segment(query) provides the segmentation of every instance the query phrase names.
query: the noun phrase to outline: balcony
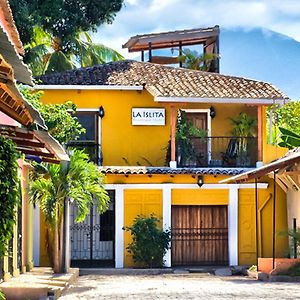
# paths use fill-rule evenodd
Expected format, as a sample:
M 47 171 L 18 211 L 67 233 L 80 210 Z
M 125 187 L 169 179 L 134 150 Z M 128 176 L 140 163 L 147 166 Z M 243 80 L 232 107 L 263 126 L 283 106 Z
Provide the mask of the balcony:
M 225 137 L 218 136 L 214 137 L 189 137 L 185 140 L 176 144 L 176 153 L 177 167 L 197 168 L 198 167 L 211 167 L 236 168 L 255 167 L 257 160 L 257 137 Z

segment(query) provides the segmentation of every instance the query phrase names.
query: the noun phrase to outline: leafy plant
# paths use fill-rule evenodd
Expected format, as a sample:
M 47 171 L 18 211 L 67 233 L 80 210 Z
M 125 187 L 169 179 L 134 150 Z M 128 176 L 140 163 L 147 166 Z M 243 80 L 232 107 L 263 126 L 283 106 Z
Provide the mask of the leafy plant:
M 268 108 L 267 113 L 268 118 L 268 122 L 270 122 L 270 113 L 272 110 L 272 121 L 273 125 L 272 128 L 272 132 L 267 133 L 272 136 L 272 142 L 277 145 L 278 139 L 279 127 L 289 130 L 298 135 L 300 135 L 300 101 L 292 101 L 282 106 L 274 105 Z M 269 129 L 269 126 L 266 127 Z
M 192 138 L 203 138 L 207 135 L 206 131 L 200 129 L 194 126 L 191 121 L 187 120 L 185 112 L 181 111 L 177 121 L 176 133 L 177 157 L 179 158 L 179 162 L 180 164 L 184 164 L 185 162 L 196 158 L 196 152 L 192 144 Z
M 24 0 L 9 0 L 16 25 L 20 34 L 21 39 L 24 44 L 30 43 L 33 37 L 33 30 L 35 26 L 38 26 L 53 36 L 59 38 L 63 41 L 62 49 L 67 50 L 71 49 L 73 45 L 70 43 L 70 39 L 79 32 L 84 31 L 95 31 L 101 24 L 112 23 L 117 12 L 122 8 L 123 0 L 70 0 L 66 1 L 58 0 L 46 0 L 42 1 Z
M 242 112 L 235 118 L 229 118 L 233 126 L 231 133 L 234 137 L 238 137 L 237 142 L 237 144 L 238 158 L 243 160 L 243 164 L 247 158 L 249 154 L 249 149 L 248 138 L 250 137 L 254 137 L 256 132 L 257 125 L 257 121 L 256 118 L 252 117 L 247 114 L 243 112 Z
M 189 49 L 185 49 L 184 51 L 183 49 L 183 55 L 179 56 L 178 59 L 179 62 L 183 62 L 183 67 L 194 70 L 209 71 L 211 68 L 211 66 L 214 61 L 218 56 L 218 55 L 212 53 L 208 53 L 200 54 L 196 51 L 193 51 Z
M 42 104 L 41 99 L 43 92 L 41 91 L 33 91 L 26 88 L 21 87 L 20 91 L 21 91 L 26 100 L 28 100 L 35 108 L 39 110 L 48 128 L 48 132 L 62 144 L 67 144 L 70 140 L 75 140 L 83 133 L 85 133 L 85 130 L 74 116 L 77 108 L 75 104 L 70 101 L 68 101 L 62 104 Z
M 20 156 L 19 152 L 16 150 L 16 146 L 10 139 L 0 135 L 0 258 L 6 254 L 8 250 L 8 241 L 12 238 L 13 234 L 13 229 L 16 219 L 16 211 L 17 207 L 20 203 L 19 185 L 18 172 L 18 165 L 17 160 Z
M 99 43 L 93 43 L 93 42 L 88 32 L 79 32 L 70 37 L 68 41 L 72 44 L 72 48 L 67 51 L 63 49 L 63 43 L 61 39 L 53 36 L 36 25 L 33 32 L 34 34 L 31 42 L 25 46 L 26 53 L 25 60 L 35 76 L 55 72 L 60 72 L 76 68 L 77 67 L 85 67 L 123 59 L 123 56 L 116 51 Z
M 76 222 L 82 222 L 89 213 L 89 208 L 93 205 L 94 201 L 98 201 L 98 210 L 100 214 L 107 209 L 109 202 L 109 197 L 103 186 L 103 177 L 94 163 L 90 162 L 88 155 L 83 152 L 75 149 L 70 158 L 70 162 L 68 166 L 64 167 L 60 165 L 49 164 L 45 164 L 46 171 L 41 174 L 33 174 L 29 187 L 29 192 L 30 198 L 34 205 L 39 204 L 41 211 L 45 214 L 45 219 L 49 232 L 49 239 L 48 244 L 52 245 L 52 253 L 54 272 L 57 273 L 61 272 L 61 262 L 59 253 L 61 248 L 60 239 L 62 232 L 61 226 L 63 218 L 63 213 L 64 201 L 73 201 L 77 208 L 77 213 Z
M 163 266 L 163 258 L 166 252 L 170 248 L 171 234 L 171 230 L 165 230 L 160 229 L 158 225 L 161 221 L 151 213 L 150 217 L 146 217 L 142 215 L 138 215 L 134 220 L 132 226 L 124 228 L 130 233 L 132 237 L 132 241 L 127 247 L 128 252 L 132 255 L 134 262 L 142 264 L 150 268 Z
M 290 130 L 280 127 L 279 128 L 281 135 L 280 137 L 282 141 L 278 144 L 279 146 L 284 147 L 291 149 L 293 148 L 300 147 L 300 135 L 297 134 Z
M 6 300 L 5 294 L 0 290 L 0 300 Z

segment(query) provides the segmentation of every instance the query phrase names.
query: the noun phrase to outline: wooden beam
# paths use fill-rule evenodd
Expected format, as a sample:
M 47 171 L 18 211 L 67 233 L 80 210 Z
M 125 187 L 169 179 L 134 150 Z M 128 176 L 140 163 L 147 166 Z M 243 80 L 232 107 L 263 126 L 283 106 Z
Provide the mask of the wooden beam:
M 276 182 L 285 193 L 287 193 L 288 189 L 288 187 L 282 179 L 281 176 L 277 176 L 277 180 Z M 274 177 L 273 173 L 271 173 L 267 175 L 271 178 L 274 179 Z
M 300 170 L 296 170 L 292 171 L 285 171 L 284 174 L 287 175 L 291 176 L 295 175 L 297 175 L 295 176 L 300 175 Z
M 294 189 L 298 191 L 299 189 L 300 191 L 300 187 L 299 183 L 296 182 L 291 176 L 287 175 L 286 176 L 286 177 L 292 185 Z
M 152 63 L 163 64 L 163 65 L 168 64 L 177 64 L 179 62 L 178 57 L 174 57 L 160 56 L 152 56 L 152 60 L 151 61 Z
M 56 159 L 53 159 L 42 157 L 42 161 L 44 162 L 58 164 L 60 163 L 60 161 Z
M 39 156 L 47 158 L 53 158 L 56 156 L 52 153 L 49 153 L 35 150 L 31 149 L 27 149 L 21 148 L 18 147 L 17 149 L 23 153 L 26 154 Z
M 30 132 L 25 132 L 17 131 L 17 129 L 13 127 L 8 127 L 10 128 L 0 128 L 0 134 L 5 136 L 21 138 L 30 140 L 34 138 L 34 134 Z
M 26 146 L 38 148 L 44 148 L 45 146 L 45 144 L 38 141 L 28 140 L 23 139 L 19 139 L 15 137 L 10 137 L 17 145 L 18 146 Z

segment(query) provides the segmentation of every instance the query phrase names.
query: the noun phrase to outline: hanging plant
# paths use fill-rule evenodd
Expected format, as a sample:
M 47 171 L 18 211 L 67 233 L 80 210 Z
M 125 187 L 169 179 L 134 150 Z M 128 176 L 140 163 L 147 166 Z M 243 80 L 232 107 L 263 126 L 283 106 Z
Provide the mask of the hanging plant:
M 20 201 L 19 187 L 18 172 L 18 165 L 17 160 L 20 156 L 18 152 L 14 143 L 10 139 L 0 135 L 0 213 L 0 258 L 7 254 L 9 240 L 12 238 L 13 232 L 13 227 L 16 221 L 16 212 L 17 206 Z

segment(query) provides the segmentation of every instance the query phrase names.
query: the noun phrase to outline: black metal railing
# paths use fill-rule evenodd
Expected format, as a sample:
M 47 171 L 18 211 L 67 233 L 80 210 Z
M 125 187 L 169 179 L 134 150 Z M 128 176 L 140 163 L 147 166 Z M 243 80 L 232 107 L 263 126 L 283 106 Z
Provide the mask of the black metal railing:
M 84 150 L 89 156 L 90 160 L 96 164 L 101 165 L 102 165 L 102 153 L 99 144 L 93 142 L 81 141 L 74 141 L 76 142 L 71 142 L 67 144 L 67 149 L 71 149 L 73 148 L 81 150 Z
M 217 136 L 215 137 L 205 137 L 201 138 L 195 137 L 190 137 L 182 143 L 177 142 L 176 153 L 178 167 L 254 167 L 257 160 L 257 137 L 231 137 L 233 136 L 225 137 Z

